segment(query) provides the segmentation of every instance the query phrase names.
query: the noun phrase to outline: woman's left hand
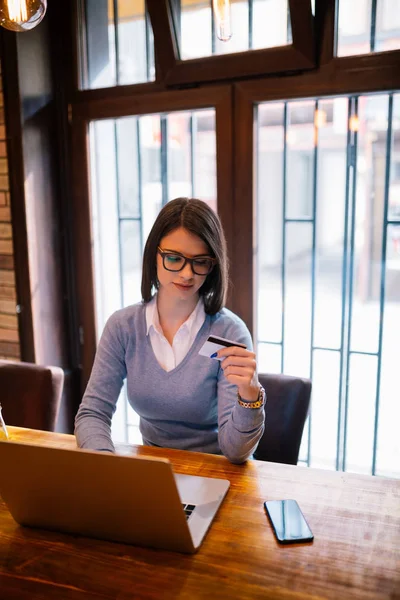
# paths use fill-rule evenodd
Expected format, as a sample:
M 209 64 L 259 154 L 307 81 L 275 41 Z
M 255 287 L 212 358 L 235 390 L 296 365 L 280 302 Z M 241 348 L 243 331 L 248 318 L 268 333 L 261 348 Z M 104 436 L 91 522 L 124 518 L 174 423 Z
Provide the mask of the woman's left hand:
M 222 359 L 220 364 L 225 376 L 229 382 L 238 386 L 238 392 L 243 399 L 249 401 L 257 401 L 260 387 L 258 380 L 257 371 L 256 357 L 255 353 L 246 349 L 236 346 L 231 346 L 218 351 L 217 356 Z

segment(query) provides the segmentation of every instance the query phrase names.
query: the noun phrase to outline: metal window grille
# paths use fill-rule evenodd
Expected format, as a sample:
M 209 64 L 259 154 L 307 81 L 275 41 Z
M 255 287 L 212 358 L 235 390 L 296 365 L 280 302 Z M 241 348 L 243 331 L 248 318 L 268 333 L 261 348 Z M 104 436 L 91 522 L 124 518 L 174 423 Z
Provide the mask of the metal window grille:
M 351 391 L 351 361 L 360 357 L 369 357 L 376 362 L 375 387 L 373 393 L 375 398 L 370 473 L 378 473 L 377 462 L 378 437 L 382 438 L 384 433 L 379 430 L 383 337 L 387 289 L 387 252 L 389 231 L 395 243 L 400 229 L 400 204 L 393 216 L 389 211 L 389 201 L 391 169 L 395 163 L 392 155 L 395 135 L 397 145 L 399 141 L 398 114 L 394 121 L 393 104 L 399 101 L 399 95 L 392 94 L 381 96 L 386 103 L 386 121 L 380 124 L 385 141 L 384 169 L 382 174 L 383 188 L 383 200 L 380 217 L 382 224 L 379 243 L 381 256 L 379 280 L 379 322 L 376 351 L 362 349 L 352 342 L 355 293 L 354 289 L 355 271 L 357 202 L 359 133 L 360 123 L 360 96 L 348 96 L 347 135 L 344 195 L 343 236 L 341 263 L 341 310 L 340 343 L 336 345 L 317 345 L 315 337 L 316 307 L 316 267 L 318 258 L 317 237 L 318 212 L 320 205 L 317 177 L 320 154 L 320 130 L 318 119 L 321 113 L 321 103 L 327 100 L 315 99 L 313 107 L 314 121 L 314 141 L 312 153 L 312 181 L 309 192 L 311 196 L 311 214 L 293 216 L 288 207 L 288 183 L 291 175 L 288 171 L 288 148 L 290 140 L 289 110 L 303 101 L 291 101 L 280 103 L 281 116 L 275 124 L 280 123 L 283 132 L 280 158 L 282 166 L 281 207 L 280 277 L 281 339 L 273 339 L 259 334 L 258 348 L 262 350 L 265 345 L 280 352 L 280 371 L 289 373 L 285 362 L 288 327 L 286 310 L 288 277 L 288 241 L 308 230 L 310 238 L 309 246 L 311 258 L 308 264 L 310 283 L 309 368 L 304 372 L 296 374 L 313 379 L 315 375 L 315 357 L 318 352 L 329 352 L 339 357 L 338 391 L 337 433 L 335 467 L 339 470 L 346 470 L 348 466 L 348 443 L 349 395 Z M 314 427 L 323 429 L 327 424 L 320 420 L 315 423 L 311 409 L 303 441 L 303 459 L 306 465 L 313 464 L 312 431 Z M 263 126 L 259 108 L 255 115 L 258 122 L 257 155 L 260 162 L 260 130 Z M 397 279 L 396 287 L 400 318 L 400 283 Z M 266 223 L 260 222 L 258 236 L 266 234 L 262 229 Z M 398 390 L 394 389 L 393 394 L 400 400 Z M 398 346 L 392 350 L 400 357 Z M 274 103 L 266 103 L 262 106 L 274 107 Z M 374 223 L 372 218 L 369 225 L 373 232 Z M 392 128 L 395 121 L 396 131 Z M 364 95 L 363 101 L 369 97 Z

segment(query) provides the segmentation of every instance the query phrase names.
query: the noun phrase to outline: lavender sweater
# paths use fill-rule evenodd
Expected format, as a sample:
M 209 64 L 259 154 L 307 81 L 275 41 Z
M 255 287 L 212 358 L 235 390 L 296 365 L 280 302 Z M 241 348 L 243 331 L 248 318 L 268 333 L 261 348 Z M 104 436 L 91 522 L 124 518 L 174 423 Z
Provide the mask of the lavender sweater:
M 99 343 L 91 376 L 75 420 L 75 433 L 79 447 L 100 450 L 114 450 L 110 431 L 112 418 L 124 379 L 127 378 L 127 391 L 130 404 L 140 417 L 140 428 L 144 444 L 225 455 L 232 463 L 242 463 L 253 454 L 264 428 L 264 408 L 248 409 L 241 407 L 237 401 L 237 387 L 227 381 L 218 361 L 197 354 L 210 334 L 241 342 L 252 348 L 252 341 L 248 330 L 242 320 L 229 310 L 223 309 L 214 316 L 207 315 L 205 320 L 185 358 L 176 368 L 167 372 L 159 365 L 146 332 L 145 303 L 139 303 L 115 312 L 108 320 Z

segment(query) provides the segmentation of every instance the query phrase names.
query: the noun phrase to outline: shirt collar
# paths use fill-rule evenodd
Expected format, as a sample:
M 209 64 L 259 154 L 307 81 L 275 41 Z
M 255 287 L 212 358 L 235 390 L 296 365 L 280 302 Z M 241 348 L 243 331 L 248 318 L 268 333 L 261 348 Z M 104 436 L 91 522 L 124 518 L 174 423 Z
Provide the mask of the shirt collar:
M 161 328 L 159 321 L 159 317 L 157 307 L 157 295 L 155 294 L 151 300 L 146 305 L 146 335 L 148 335 L 151 327 L 153 327 L 158 333 L 162 333 Z
M 162 329 L 160 324 L 158 311 L 157 308 L 157 294 L 155 294 L 151 300 L 146 305 L 146 335 L 148 335 L 151 327 L 153 327 L 159 334 L 163 335 Z M 202 297 L 200 297 L 195 308 L 186 321 L 182 325 L 180 329 L 186 328 L 189 333 L 198 325 L 201 326 L 204 321 L 205 317 L 204 303 Z
M 205 314 L 203 298 L 202 299 L 201 295 L 195 308 L 191 314 L 188 318 L 182 325 L 180 329 L 186 328 L 190 336 L 193 330 L 198 330 L 203 323 L 205 318 Z

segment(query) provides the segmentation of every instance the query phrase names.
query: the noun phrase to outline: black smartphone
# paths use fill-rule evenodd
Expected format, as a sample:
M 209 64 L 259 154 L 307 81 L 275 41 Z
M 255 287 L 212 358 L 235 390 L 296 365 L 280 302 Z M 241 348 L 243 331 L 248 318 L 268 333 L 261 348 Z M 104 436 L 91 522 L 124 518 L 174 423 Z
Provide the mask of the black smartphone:
M 264 506 L 278 542 L 283 544 L 309 542 L 313 541 L 314 537 L 297 502 L 291 498 L 284 500 L 274 500 L 264 502 Z

